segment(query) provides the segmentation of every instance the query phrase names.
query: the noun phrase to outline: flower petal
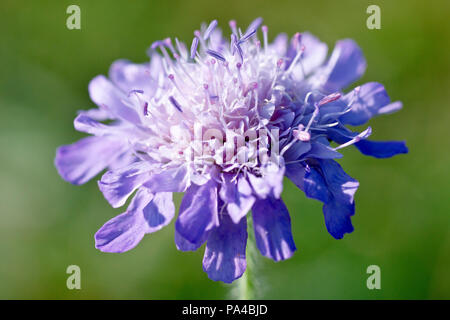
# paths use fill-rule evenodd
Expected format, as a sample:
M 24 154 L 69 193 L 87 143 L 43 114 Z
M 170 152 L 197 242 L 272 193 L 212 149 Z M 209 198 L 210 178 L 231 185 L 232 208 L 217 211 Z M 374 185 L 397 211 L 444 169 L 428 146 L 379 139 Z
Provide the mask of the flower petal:
M 225 213 L 220 215 L 219 220 L 219 226 L 213 229 L 208 236 L 206 247 L 203 260 L 203 270 L 207 273 L 209 278 L 215 281 L 222 281 L 226 283 L 230 283 L 236 279 L 242 276 L 246 268 L 246 258 L 245 254 L 247 238 L 247 226 L 246 219 L 242 219 L 237 223 L 233 222 L 229 216 Z
M 348 203 L 353 203 L 354 199 L 354 195 L 359 185 L 358 181 L 349 176 L 336 161 L 330 160 L 320 160 L 320 166 L 325 180 L 328 186 L 328 188 L 335 198 L 341 202 Z
M 254 194 L 263 200 L 269 196 L 272 196 L 276 198 L 280 198 L 283 187 L 284 169 L 285 171 L 284 163 L 279 166 L 272 162 L 267 165 L 261 168 L 262 177 L 258 177 L 255 175 L 248 173 L 247 175 L 250 183 L 254 191 Z
M 147 96 L 153 96 L 158 84 L 152 78 L 156 76 L 156 72 L 161 68 L 154 64 L 136 64 L 126 60 L 116 60 L 111 66 L 109 70 L 109 77 L 114 84 L 124 92 L 128 93 L 133 90 L 143 90 Z
M 255 197 L 251 195 L 251 188 L 249 184 L 245 178 L 241 177 L 233 181 L 232 182 L 233 174 L 224 174 L 224 181 L 221 186 L 219 194 L 220 198 L 224 201 L 227 206 L 227 210 L 231 218 L 234 223 L 238 223 L 250 210 L 255 200 Z
M 147 233 L 155 232 L 159 230 L 163 227 L 170 223 L 170 222 L 174 216 L 175 211 L 175 207 L 172 198 L 172 193 L 168 192 L 160 192 L 155 194 L 153 200 L 147 205 L 143 209 L 143 216 L 147 224 Z
M 363 74 L 366 68 L 366 61 L 360 48 L 352 39 L 345 39 L 337 42 L 332 54 L 324 68 L 317 73 L 313 78 L 314 86 L 321 87 L 323 91 L 331 93 L 334 92 L 339 91 L 360 78 Z
M 330 159 L 341 158 L 344 156 L 340 153 L 335 151 L 331 148 L 321 143 L 311 143 L 311 148 L 308 152 L 308 153 L 304 155 L 304 159 L 305 158 Z
M 332 196 L 329 191 L 327 184 L 321 173 L 314 168 L 309 168 L 306 172 L 304 176 L 304 191 L 306 196 L 323 202 L 328 203 Z
M 122 206 L 133 192 L 150 178 L 152 168 L 150 164 L 144 161 L 136 162 L 126 167 L 113 171 L 106 172 L 98 183 L 100 189 L 106 199 L 112 207 L 116 208 Z
M 125 152 L 127 146 L 125 142 L 121 139 L 110 137 L 86 137 L 73 144 L 59 147 L 56 152 L 55 165 L 61 177 L 65 180 L 76 185 L 84 184 L 110 165 Z
M 120 118 L 136 124 L 140 123 L 140 118 L 138 114 L 134 109 L 127 106 L 122 102 L 127 98 L 126 94 L 112 84 L 106 77 L 100 75 L 91 80 L 89 87 L 89 93 L 92 101 L 96 103 L 99 107 L 107 109 L 110 113 L 114 115 L 118 118 Z
M 246 215 L 251 209 L 255 201 L 255 197 L 251 196 L 247 197 L 241 195 L 236 202 L 230 203 L 228 203 L 227 207 L 227 211 L 228 211 L 231 218 L 232 218 L 233 222 L 238 223 L 242 218 L 246 216 Z
M 291 226 L 289 213 L 285 205 L 281 199 L 276 199 L 272 197 L 269 197 L 265 199 L 258 199 L 255 203 L 252 209 L 253 222 L 256 241 L 257 246 L 262 255 L 272 259 L 278 261 L 290 258 L 296 249 L 291 232 Z
M 274 39 L 272 43 L 269 44 L 269 47 L 275 51 L 278 56 L 285 56 L 288 48 L 288 37 L 286 33 L 279 33 Z
M 283 156 L 286 162 L 298 160 L 303 155 L 309 151 L 310 151 L 311 147 L 311 143 L 310 142 L 296 141 L 284 154 Z
M 177 232 L 184 238 L 193 244 L 198 244 L 202 240 L 204 233 L 211 229 L 218 224 L 218 207 L 217 184 L 213 179 L 201 186 L 192 185 L 188 188 L 182 200 L 180 207 L 180 213 L 175 225 Z
M 351 223 L 351 216 L 354 215 L 354 195 L 359 185 L 359 182 L 347 175 L 340 165 L 336 162 L 332 160 L 319 160 L 321 170 L 331 196 L 327 202 L 323 205 L 323 210 L 327 229 L 332 236 L 337 239 L 341 239 L 345 233 L 349 233 L 353 231 L 353 227 Z
M 378 158 L 388 158 L 397 155 L 397 154 L 408 153 L 409 151 L 404 141 L 373 141 L 365 139 L 354 144 L 357 149 L 363 154 L 368 156 L 372 156 Z M 343 144 L 349 141 L 354 137 L 358 135 L 358 133 L 352 132 L 343 126 L 338 128 L 331 128 L 327 130 L 327 134 L 329 138 L 338 143 Z
M 186 166 L 183 165 L 175 168 L 166 169 L 158 173 L 153 173 L 146 182 L 144 186 L 151 190 L 153 192 L 184 192 L 190 184 L 189 178 L 188 171 Z
M 390 102 L 390 99 L 382 84 L 374 82 L 370 82 L 361 86 L 358 93 L 351 92 L 344 96 L 344 102 L 349 103 L 353 100 L 350 111 L 346 113 L 339 118 L 343 124 L 347 124 L 355 126 L 364 124 L 371 118 L 379 114 L 383 107 L 388 106 Z M 385 109 L 385 112 L 393 112 L 395 108 L 391 108 L 389 109 Z
M 286 165 L 286 169 L 285 171 L 286 177 L 290 179 L 299 189 L 304 190 L 304 183 L 305 171 L 306 173 L 305 167 L 299 162 L 295 162 L 297 163 L 291 163 Z
M 178 250 L 183 251 L 195 251 L 199 248 L 205 243 L 207 238 L 209 234 L 209 231 L 204 233 L 201 239 L 195 243 L 192 243 L 182 236 L 175 228 L 175 243 Z
M 308 32 L 301 32 L 301 46 L 303 46 L 303 50 L 301 57 L 301 63 L 298 63 L 294 66 L 292 66 L 292 72 L 295 76 L 295 79 L 298 81 L 303 79 L 313 71 L 322 65 L 325 60 L 327 56 L 328 48 L 326 44 Z M 289 48 L 287 57 L 290 59 L 286 63 L 285 69 L 288 68 L 300 48 L 296 45 L 291 42 L 291 46 Z
M 335 239 L 339 239 L 343 238 L 344 234 L 353 232 L 354 229 L 351 222 L 351 216 L 354 215 L 355 209 L 354 203 L 348 204 L 342 203 L 337 201 L 334 199 L 323 206 L 323 210 L 325 221 L 326 227 L 328 231 Z
M 159 193 L 154 195 L 147 190 L 142 188 L 137 193 L 126 212 L 113 218 L 103 225 L 95 235 L 96 248 L 104 252 L 124 252 L 133 248 L 138 244 L 145 234 L 157 231 L 170 222 L 174 215 L 175 209 L 172 199 L 172 193 Z
M 388 158 L 394 156 L 398 154 L 405 154 L 409 152 L 405 142 L 403 141 L 378 141 L 362 140 L 354 144 L 362 154 L 379 158 Z
M 319 40 L 319 39 L 308 32 L 303 32 L 301 35 L 301 43 L 305 48 L 302 58 L 302 63 L 304 66 L 304 71 L 307 75 L 322 64 L 326 58 L 328 50 L 327 45 Z
M 80 113 L 74 120 L 74 126 L 77 131 L 88 133 L 93 135 L 100 136 L 109 135 L 113 133 L 117 133 L 117 127 L 109 126 L 95 120 L 84 113 Z

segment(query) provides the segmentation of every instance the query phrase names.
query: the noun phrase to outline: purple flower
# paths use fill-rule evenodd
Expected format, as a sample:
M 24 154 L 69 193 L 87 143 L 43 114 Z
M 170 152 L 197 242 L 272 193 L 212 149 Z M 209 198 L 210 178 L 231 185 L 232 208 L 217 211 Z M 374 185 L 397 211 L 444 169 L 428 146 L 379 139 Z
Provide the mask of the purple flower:
M 170 39 L 155 42 L 149 50 L 150 63 L 134 64 L 122 59 L 112 64 L 108 77 L 96 76 L 89 85 L 90 98 L 99 108 L 80 112 L 74 123 L 76 129 L 91 135 L 71 145 L 63 146 L 57 150 L 55 164 L 61 177 L 74 184 L 83 184 L 107 168 L 97 185 L 113 208 L 124 206 L 128 199 L 132 199 L 126 211 L 106 223 L 95 235 L 96 248 L 105 252 L 123 252 L 134 248 L 146 233 L 152 233 L 169 224 L 175 213 L 172 192 L 185 192 L 175 224 L 175 245 L 182 251 L 196 250 L 206 242 L 203 268 L 211 279 L 229 283 L 241 276 L 246 267 L 247 213 L 251 210 L 256 243 L 261 254 L 276 261 L 290 258 L 296 249 L 291 232 L 290 215 L 281 197 L 283 176 L 287 176 L 309 197 L 323 202 L 323 212 L 327 231 L 338 240 L 354 230 L 350 219 L 355 210 L 354 196 L 359 184 L 355 179 L 347 175 L 335 159 L 341 158 L 340 149 L 353 145 L 363 154 L 379 158 L 384 158 L 409 152 L 404 142 L 368 140 L 372 128 L 356 133 L 345 126 L 363 126 L 371 117 L 398 111 L 402 106 L 400 102 L 391 103 L 383 86 L 372 81 L 345 93 L 341 91 L 362 76 L 367 65 L 359 47 L 351 40 L 340 40 L 327 60 L 327 46 L 309 33 L 297 34 L 289 41 L 284 34 L 277 36 L 272 43 L 268 43 L 268 29 L 259 18 L 250 25 L 244 34 L 231 22 L 232 36 L 222 36 L 216 21 L 196 32 L 190 49 L 176 39 L 175 45 Z M 263 34 L 262 42 L 257 39 L 259 28 Z

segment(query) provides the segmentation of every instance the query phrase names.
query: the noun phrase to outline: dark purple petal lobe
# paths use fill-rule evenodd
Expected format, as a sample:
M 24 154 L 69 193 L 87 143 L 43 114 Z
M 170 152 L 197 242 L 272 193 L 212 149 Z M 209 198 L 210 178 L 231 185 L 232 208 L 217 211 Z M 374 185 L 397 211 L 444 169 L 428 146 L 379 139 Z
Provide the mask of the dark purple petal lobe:
M 261 254 L 276 261 L 284 260 L 290 258 L 296 249 L 292 236 L 291 229 L 291 225 L 289 213 L 285 205 L 281 199 L 276 199 L 272 197 L 269 197 L 265 199 L 260 199 L 256 201 L 252 209 L 253 222 L 256 241 L 257 246 Z
M 306 170 L 304 166 L 301 163 L 297 162 L 298 163 L 287 164 L 285 173 L 287 178 L 289 178 L 299 189 L 304 190 L 304 179 Z
M 104 252 L 124 252 L 133 248 L 138 244 L 145 234 L 157 231 L 170 222 L 174 215 L 175 209 L 172 199 L 172 193 L 159 193 L 154 195 L 142 187 L 137 193 L 126 212 L 113 218 L 103 225 L 95 235 L 96 248 Z
M 319 171 L 314 168 L 309 168 L 309 170 L 306 170 L 304 177 L 304 191 L 307 197 L 311 198 L 316 199 L 325 203 L 329 202 L 332 196 L 329 191 L 327 184 L 325 180 Z
M 221 199 L 226 204 L 228 212 L 231 218 L 234 223 L 238 223 L 247 213 L 251 208 L 256 198 L 251 194 L 251 187 L 247 181 L 244 177 L 231 181 L 234 175 L 228 174 L 223 176 L 225 180 L 221 187 L 219 194 Z
M 337 239 L 341 239 L 345 233 L 349 233 L 353 231 L 353 227 L 351 223 L 351 216 L 354 215 L 354 195 L 359 185 L 358 181 L 347 175 L 338 163 L 333 160 L 320 160 L 320 169 L 327 186 L 330 196 L 328 201 L 324 202 L 323 210 L 327 229 L 332 236 Z
M 218 225 L 218 207 L 217 184 L 213 179 L 201 186 L 191 185 L 185 193 L 180 206 L 180 213 L 175 225 L 177 232 L 187 240 L 193 244 L 198 244 L 203 239 L 204 233 L 212 229 L 213 227 Z
M 219 226 L 213 229 L 208 236 L 206 247 L 203 260 L 203 270 L 207 273 L 209 278 L 215 281 L 222 281 L 226 283 L 230 283 L 243 275 L 246 267 L 246 258 L 245 253 L 247 238 L 247 226 L 246 219 L 241 219 L 239 223 L 234 223 L 229 216 L 225 212 L 219 216 Z
M 106 172 L 98 183 L 99 187 L 107 201 L 109 202 L 112 207 L 116 208 L 122 206 L 133 192 L 149 179 L 151 175 L 150 171 L 152 168 L 147 162 L 142 161 L 136 162 L 126 167 L 113 171 Z
M 403 141 L 380 141 L 362 140 L 356 143 L 355 145 L 362 154 L 379 158 L 388 158 L 394 156 L 398 154 L 405 154 L 409 152 L 405 142 Z
M 178 250 L 183 251 L 195 251 L 199 248 L 205 243 L 207 238 L 209 234 L 209 231 L 204 233 L 201 239 L 195 243 L 192 243 L 182 236 L 175 228 L 175 243 Z

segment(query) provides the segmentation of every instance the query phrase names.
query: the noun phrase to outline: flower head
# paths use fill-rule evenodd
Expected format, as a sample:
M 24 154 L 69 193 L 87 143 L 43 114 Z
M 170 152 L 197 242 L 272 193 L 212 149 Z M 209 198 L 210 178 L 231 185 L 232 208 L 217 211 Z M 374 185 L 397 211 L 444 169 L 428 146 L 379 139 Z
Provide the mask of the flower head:
M 268 43 L 268 29 L 259 17 L 243 32 L 231 21 L 231 36 L 224 37 L 214 21 L 195 33 L 190 48 L 176 39 L 167 39 L 154 42 L 149 49 L 150 63 L 136 64 L 123 60 L 116 61 L 110 68 L 109 77 L 97 76 L 89 85 L 90 98 L 99 108 L 80 112 L 74 123 L 76 129 L 91 135 L 71 145 L 58 148 L 55 164 L 61 176 L 72 184 L 83 184 L 107 168 L 97 185 L 113 208 L 121 207 L 135 193 L 126 211 L 106 223 L 95 235 L 96 247 L 104 252 L 124 252 L 136 246 L 145 234 L 159 230 L 170 222 L 175 213 L 172 192 L 185 192 L 175 225 L 175 242 L 178 249 L 184 251 L 197 249 L 206 242 L 203 267 L 210 279 L 231 282 L 242 275 L 246 268 L 247 212 L 252 212 L 256 244 L 261 254 L 276 261 L 290 258 L 296 249 L 292 236 L 289 213 L 281 198 L 283 176 L 287 176 L 309 197 L 323 202 L 323 212 L 328 232 L 337 239 L 354 230 L 350 220 L 355 211 L 354 196 L 359 184 L 356 180 L 347 175 L 335 160 L 343 155 L 337 151 L 352 144 L 363 154 L 383 159 L 408 150 L 403 142 L 370 141 L 371 127 L 359 133 L 351 131 L 346 125 L 357 126 L 365 124 L 371 117 L 396 111 L 402 107 L 400 102 L 391 103 L 383 86 L 372 81 L 346 93 L 341 90 L 362 76 L 367 65 L 359 47 L 351 40 L 340 40 L 327 60 L 327 46 L 309 33 L 296 33 L 290 41 L 284 33 L 277 36 L 272 43 Z M 257 39 L 261 28 L 262 40 Z

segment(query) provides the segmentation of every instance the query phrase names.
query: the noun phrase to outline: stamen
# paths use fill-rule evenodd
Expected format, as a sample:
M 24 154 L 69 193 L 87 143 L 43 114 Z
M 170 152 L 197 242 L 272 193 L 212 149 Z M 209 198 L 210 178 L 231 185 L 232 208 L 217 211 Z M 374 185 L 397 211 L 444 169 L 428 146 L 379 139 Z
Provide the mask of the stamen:
M 258 88 L 258 84 L 257 82 L 253 82 L 249 84 L 245 90 L 244 89 L 243 96 L 246 97 L 248 93 L 248 92 L 254 90 Z
M 353 94 L 351 100 L 348 105 L 348 107 L 350 111 L 351 107 L 356 100 L 358 98 L 359 98 L 360 89 L 361 87 L 359 86 L 357 87 L 353 90 Z
M 312 116 L 307 125 L 305 131 L 308 131 L 310 128 L 315 118 L 319 113 L 319 108 L 317 104 L 314 106 L 315 108 L 313 112 Z
M 176 53 L 175 52 L 174 56 L 177 61 L 177 66 L 179 66 L 182 71 L 189 79 L 195 86 L 199 86 L 198 85 L 197 81 L 193 78 L 192 77 L 186 69 L 183 64 L 183 61 L 181 61 L 180 56 Z
M 256 30 L 251 30 L 250 32 L 246 33 L 239 39 L 238 44 L 241 44 L 245 42 L 252 37 L 252 36 L 256 34 Z
M 230 20 L 229 23 L 229 25 L 231 29 L 233 34 L 236 36 L 238 33 L 237 34 L 236 21 L 234 20 Z
M 271 84 L 271 89 L 273 89 L 277 80 L 279 72 L 284 61 L 280 58 L 277 62 L 276 67 L 275 74 Z
M 330 119 L 337 119 L 341 116 L 351 111 L 351 110 L 352 109 L 347 107 L 344 111 L 331 113 L 328 113 L 322 117 L 321 121 L 324 122 L 325 122 Z
M 304 106 L 306 107 L 308 103 L 309 97 L 314 93 L 311 91 L 307 93 L 304 99 Z
M 143 103 L 139 95 L 139 94 L 143 94 L 145 92 L 142 90 L 134 89 L 129 91 L 128 96 L 129 97 L 132 95 L 134 95 L 136 98 L 140 106 L 144 106 L 144 109 L 147 107 L 144 105 L 148 103 L 146 102 Z M 133 105 L 131 101 L 125 101 L 125 99 L 121 99 L 125 104 L 133 107 Z M 144 115 L 147 115 L 145 110 Z
M 293 60 L 289 66 L 288 70 L 286 70 L 286 74 L 289 74 L 293 69 L 303 53 L 305 48 L 303 45 L 297 52 L 297 53 Z M 302 69 L 303 76 L 305 76 L 304 70 L 303 69 L 303 65 L 302 67 L 301 65 Z
M 203 36 L 203 39 L 206 41 L 208 39 L 212 32 L 216 27 L 218 23 L 217 20 L 213 20 L 209 25 L 205 32 Z
M 341 95 L 341 94 L 337 92 L 326 96 L 319 101 L 318 105 L 319 107 L 337 100 L 340 99 Z
M 138 94 L 143 94 L 144 92 L 143 90 L 133 89 L 134 90 L 130 90 L 128 94 L 128 98 L 129 97 L 133 94 L 140 93 Z
M 187 57 L 187 51 L 185 46 L 183 42 L 182 44 L 178 39 L 179 38 L 175 38 L 176 46 L 178 51 L 181 56 L 186 57 Z
M 190 58 L 192 61 L 195 57 L 197 50 L 197 46 L 198 48 L 199 41 L 198 37 L 194 37 L 194 39 L 193 39 L 190 51 Z
M 204 41 L 200 31 L 199 30 L 195 30 L 194 33 L 194 35 L 198 38 L 203 49 L 205 49 L 207 47 L 205 41 Z
M 301 39 L 302 36 L 301 33 L 297 32 L 294 36 L 293 41 L 293 45 L 296 50 L 299 50 L 300 49 Z
M 243 52 L 241 47 L 240 46 L 239 40 L 238 42 L 235 42 L 235 48 L 236 48 L 238 52 L 240 57 L 241 63 L 243 63 Z
M 159 40 L 156 41 L 152 43 L 150 48 L 153 50 L 155 50 L 159 47 L 163 45 L 163 42 Z
M 283 64 L 284 60 L 283 62 L 283 59 L 280 58 L 277 62 L 277 69 L 280 69 L 282 64 Z
M 352 139 L 343 144 L 340 145 L 333 149 L 335 151 L 346 147 L 358 142 L 369 137 L 371 135 L 372 131 L 371 127 L 368 127 L 368 128 L 356 136 Z
M 263 37 L 264 45 L 265 52 L 267 52 L 268 44 L 268 27 L 265 25 L 264 24 L 261 28 L 263 33 Z
M 230 50 L 232 55 L 234 56 L 236 49 L 235 42 L 236 44 L 237 39 L 235 34 L 231 34 L 230 39 L 231 37 L 230 44 Z
M 164 43 L 166 47 L 168 47 L 172 54 L 175 54 L 176 51 L 172 44 L 172 42 L 170 38 L 167 38 L 163 40 Z
M 243 84 L 243 82 L 241 74 L 241 70 L 242 64 L 238 62 L 236 65 L 238 76 L 238 77 L 240 84 Z
M 170 95 L 169 100 L 171 103 L 178 111 L 183 112 L 181 107 L 177 100 L 172 96 L 171 97 Z
M 174 74 L 169 74 L 168 77 L 171 81 L 177 90 L 182 96 L 183 98 L 187 100 L 183 92 L 180 88 L 175 80 L 175 78 Z
M 203 87 L 205 91 L 205 99 L 207 107 L 208 109 L 210 105 L 210 99 L 209 86 L 206 82 L 205 84 L 204 82 Z
M 244 34 L 241 38 L 240 41 L 241 43 L 245 41 L 255 34 L 257 30 L 262 23 L 263 19 L 260 17 L 258 17 L 251 23 Z
M 226 60 L 224 56 L 220 53 L 216 51 L 209 49 L 205 52 L 209 55 L 223 62 L 227 61 Z
M 310 141 L 311 137 L 311 134 L 307 131 L 304 130 L 305 128 L 302 123 L 298 126 L 298 130 L 293 130 L 294 137 L 299 140 L 305 142 L 306 142 Z
M 148 104 L 149 103 L 145 102 L 143 108 L 143 110 L 144 116 L 148 116 L 149 115 L 148 110 Z
M 173 62 L 168 53 L 167 52 L 167 51 L 164 45 L 164 42 L 162 42 L 162 45 L 160 47 L 161 52 L 162 52 L 166 62 L 169 64 L 167 65 L 173 66 Z

